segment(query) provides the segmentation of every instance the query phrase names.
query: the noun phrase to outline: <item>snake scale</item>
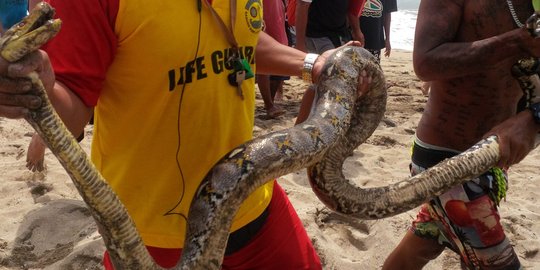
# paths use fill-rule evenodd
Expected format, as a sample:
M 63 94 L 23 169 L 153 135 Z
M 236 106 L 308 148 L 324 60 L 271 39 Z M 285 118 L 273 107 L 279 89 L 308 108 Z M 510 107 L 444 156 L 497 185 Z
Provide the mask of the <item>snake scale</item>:
M 317 86 L 317 98 L 313 111 L 305 122 L 294 127 L 260 136 L 232 150 L 213 167 L 202 181 L 190 208 L 186 241 L 181 260 L 174 269 L 219 269 L 221 264 L 231 222 L 240 204 L 255 189 L 269 180 L 308 167 L 308 175 L 315 194 L 329 207 L 335 211 L 360 218 L 373 219 L 391 216 L 411 209 L 467 179 L 480 175 L 494 165 L 499 157 L 498 143 L 494 136 L 483 140 L 465 152 L 413 177 L 386 187 L 362 189 L 345 179 L 342 172 L 343 160 L 374 132 L 385 112 L 386 98 L 386 85 L 383 73 L 370 54 L 361 47 L 342 47 L 327 60 Z M 41 108 L 32 111 L 26 119 L 44 140 L 70 176 L 97 223 L 116 269 L 162 269 L 153 262 L 136 230 L 133 222 L 122 204 L 62 122 L 49 102 L 44 88 L 36 72 L 27 77 L 32 81 L 36 94 L 43 100 Z M 37 49 L 60 30 L 60 20 L 52 20 L 54 11 L 47 3 L 40 3 L 22 22 L 8 30 L 0 39 L 0 55 L 9 62 L 15 62 L 25 55 Z M 369 92 L 357 101 L 356 94 L 356 85 L 362 69 L 372 76 Z

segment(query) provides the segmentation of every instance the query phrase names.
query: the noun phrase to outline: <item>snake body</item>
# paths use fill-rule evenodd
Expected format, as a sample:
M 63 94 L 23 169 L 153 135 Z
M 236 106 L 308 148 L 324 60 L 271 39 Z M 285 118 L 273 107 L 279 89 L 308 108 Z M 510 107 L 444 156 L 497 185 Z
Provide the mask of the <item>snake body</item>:
M 307 167 L 311 184 L 318 197 L 331 208 L 342 213 L 364 218 L 380 218 L 396 214 L 413 208 L 433 197 L 466 180 L 483 173 L 497 162 L 499 153 L 497 139 L 491 138 L 482 141 L 464 153 L 437 165 L 416 176 L 387 187 L 361 189 L 344 178 L 341 170 L 344 159 L 373 133 L 384 113 L 386 101 L 386 88 L 384 75 L 372 56 L 366 50 L 356 47 L 342 47 L 327 60 L 317 87 L 317 98 L 314 110 L 305 122 L 292 128 L 258 137 L 232 150 L 211 169 L 203 180 L 192 202 L 189 214 L 186 241 L 180 262 L 174 269 L 220 269 L 232 219 L 243 200 L 255 189 L 273 178 Z M 37 93 L 43 100 L 42 108 L 31 112 L 27 120 L 42 137 L 68 173 L 95 218 L 116 269 L 163 269 L 154 263 L 143 244 L 127 211 L 57 115 L 49 102 L 44 88 L 36 73 L 29 76 Z M 57 30 L 36 30 L 36 26 L 24 28 L 20 26 L 38 23 L 37 27 L 43 27 L 45 22 L 52 17 L 52 8 L 43 2 L 21 23 L 0 39 L 0 54 L 8 61 L 14 61 L 37 48 L 46 40 L 40 37 L 52 38 Z M 363 69 L 372 76 L 369 92 L 357 103 L 356 84 Z M 53 21 L 52 25 L 59 27 L 59 21 Z
M 385 111 L 386 97 L 385 77 L 371 54 L 362 48 L 346 47 L 338 51 L 328 59 L 317 87 L 317 100 L 313 111 L 307 121 L 292 128 L 267 134 L 256 138 L 234 149 L 213 167 L 204 179 L 195 196 L 190 209 L 188 224 L 188 241 L 182 253 L 182 263 L 187 263 L 189 269 L 218 269 L 222 258 L 232 220 L 238 208 L 244 199 L 259 186 L 276 177 L 305 168 L 318 162 L 336 142 L 347 139 L 343 136 L 349 128 L 351 119 L 355 118 L 360 129 L 369 137 L 377 127 Z M 363 98 L 361 103 L 356 104 L 356 85 L 362 69 L 372 74 L 371 90 Z M 217 259 L 198 262 L 194 258 L 201 257 Z

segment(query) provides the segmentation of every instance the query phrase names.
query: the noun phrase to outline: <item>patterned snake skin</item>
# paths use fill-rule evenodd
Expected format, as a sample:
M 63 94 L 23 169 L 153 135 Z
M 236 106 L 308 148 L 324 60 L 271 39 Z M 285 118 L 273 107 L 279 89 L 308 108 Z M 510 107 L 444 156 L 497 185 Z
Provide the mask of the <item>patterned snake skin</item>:
M 497 162 L 499 153 L 497 140 L 493 137 L 482 141 L 465 152 L 409 179 L 384 187 L 361 189 L 344 178 L 341 170 L 345 158 L 372 134 L 384 114 L 386 99 L 386 87 L 383 73 L 370 54 L 362 48 L 346 47 L 338 50 L 327 61 L 317 87 L 317 100 L 309 119 L 300 125 L 256 138 L 231 151 L 210 171 L 202 182 L 190 208 L 186 241 L 181 260 L 174 269 L 219 269 L 221 264 L 232 219 L 243 200 L 254 190 L 271 179 L 307 167 L 311 184 L 318 197 L 329 207 L 342 213 L 362 218 L 379 218 L 391 216 L 411 209 L 454 186 L 483 173 Z M 44 87 L 34 72 L 28 76 L 44 103 L 40 109 L 31 112 L 27 120 L 42 137 L 69 174 L 82 197 L 93 214 L 116 269 L 163 269 L 154 263 L 143 244 L 126 210 L 57 115 L 49 102 Z M 9 30 L 0 40 L 0 56 L 11 62 L 16 61 L 53 37 L 60 27 L 59 20 L 50 21 L 55 10 L 42 2 L 23 22 Z M 356 103 L 356 85 L 362 69 L 372 76 L 370 91 Z

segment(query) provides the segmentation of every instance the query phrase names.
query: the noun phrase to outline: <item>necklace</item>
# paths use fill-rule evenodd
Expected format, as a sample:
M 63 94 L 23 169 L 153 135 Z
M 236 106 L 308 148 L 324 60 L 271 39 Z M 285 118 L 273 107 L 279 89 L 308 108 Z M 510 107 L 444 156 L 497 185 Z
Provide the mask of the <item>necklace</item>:
M 520 28 L 521 28 L 525 25 L 519 21 L 519 18 L 518 18 L 513 5 L 512 0 L 506 0 L 507 4 L 513 19 L 516 25 Z

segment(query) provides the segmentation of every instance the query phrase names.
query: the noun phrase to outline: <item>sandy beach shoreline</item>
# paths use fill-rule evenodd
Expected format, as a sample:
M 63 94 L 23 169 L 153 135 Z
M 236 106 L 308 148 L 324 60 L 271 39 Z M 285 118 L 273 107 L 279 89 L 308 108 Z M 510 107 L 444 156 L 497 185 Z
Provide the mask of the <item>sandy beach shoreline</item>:
M 68 176 L 50 152 L 46 152 L 46 171 L 42 173 L 32 173 L 25 168 L 26 149 L 32 133 L 31 127 L 22 120 L 11 120 L 0 118 L 0 270 L 29 269 L 101 269 L 101 257 L 104 247 L 93 220 Z M 324 264 L 324 269 L 379 269 L 386 257 L 403 237 L 418 209 L 380 220 L 360 220 L 336 214 L 324 207 L 311 190 L 304 170 L 279 177 L 279 183 L 284 187 L 301 218 Z M 414 74 L 412 67 L 412 53 L 404 51 L 394 50 L 390 57 L 382 59 L 382 67 L 388 83 L 388 102 L 385 117 L 371 138 L 357 149 L 345 164 L 344 175 L 362 187 L 382 186 L 408 177 L 409 150 L 417 124 L 427 99 L 420 90 L 421 82 Z M 538 183 L 540 150 L 536 149 L 524 160 L 509 170 L 510 185 L 506 201 L 501 203 L 501 222 L 525 269 L 540 269 L 540 209 Z M 288 112 L 278 119 L 267 119 L 260 95 L 257 101 L 255 135 L 291 127 L 297 114 L 302 94 L 306 87 L 299 79 L 293 78 L 285 84 L 284 100 L 276 103 Z M 460 269 L 459 259 L 451 251 L 445 251 L 438 259 L 428 264 L 425 269 Z M 83 148 L 89 152 L 92 129 L 89 125 L 82 143 Z

